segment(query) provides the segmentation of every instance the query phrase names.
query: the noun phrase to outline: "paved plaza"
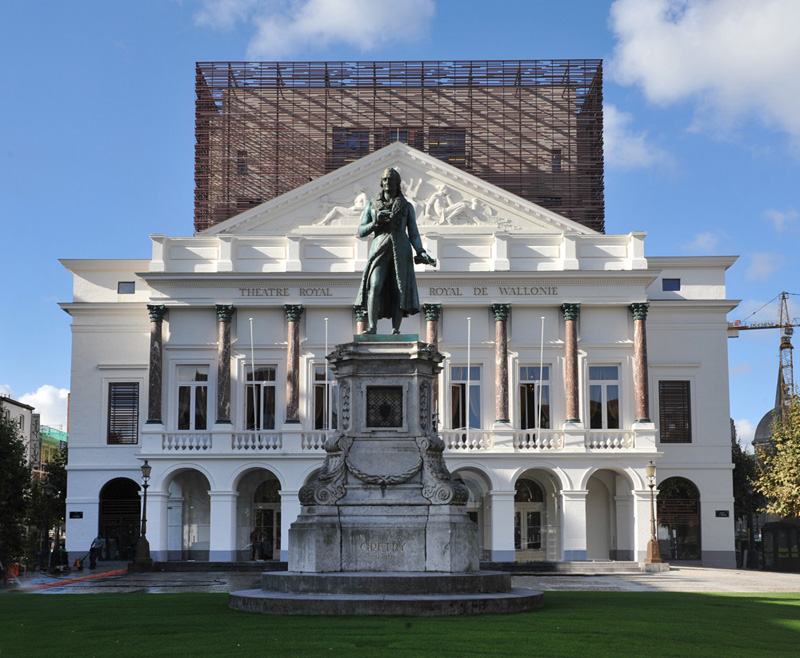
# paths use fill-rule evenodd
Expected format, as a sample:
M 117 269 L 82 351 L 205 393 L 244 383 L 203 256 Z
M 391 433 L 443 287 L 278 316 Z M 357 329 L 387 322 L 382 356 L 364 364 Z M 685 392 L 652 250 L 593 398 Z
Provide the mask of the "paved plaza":
M 669 571 L 657 573 L 626 573 L 602 575 L 547 575 L 513 576 L 513 586 L 545 591 L 650 591 L 744 593 L 800 592 L 800 574 L 741 570 L 714 569 L 673 565 Z M 170 593 L 193 592 L 227 592 L 260 588 L 260 571 L 238 572 L 234 571 L 127 573 L 127 563 L 101 563 L 96 571 L 76 571 L 62 575 L 35 574 L 21 577 L 19 588 L 28 593 L 43 594 L 84 593 Z

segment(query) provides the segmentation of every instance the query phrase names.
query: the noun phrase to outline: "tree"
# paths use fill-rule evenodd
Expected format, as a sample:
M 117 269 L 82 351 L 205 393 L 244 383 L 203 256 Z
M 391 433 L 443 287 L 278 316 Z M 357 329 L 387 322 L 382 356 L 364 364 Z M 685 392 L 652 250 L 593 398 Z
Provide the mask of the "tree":
M 25 541 L 26 529 L 24 525 L 30 492 L 31 480 L 31 471 L 26 462 L 24 442 L 18 433 L 16 424 L 0 412 L 0 561 L 5 565 L 22 559 L 25 552 Z
M 771 446 L 759 456 L 761 462 L 759 476 L 755 483 L 756 490 L 763 494 L 767 501 L 762 511 L 782 517 L 796 516 L 800 515 L 800 402 L 797 395 L 793 395 L 788 406 L 781 413 L 774 416 Z

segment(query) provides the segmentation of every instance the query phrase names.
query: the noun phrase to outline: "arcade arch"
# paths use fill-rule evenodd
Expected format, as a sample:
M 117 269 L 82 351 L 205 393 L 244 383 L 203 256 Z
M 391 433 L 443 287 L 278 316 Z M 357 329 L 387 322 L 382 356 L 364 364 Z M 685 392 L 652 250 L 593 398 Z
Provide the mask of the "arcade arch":
M 281 483 L 273 472 L 267 469 L 254 469 L 245 474 L 239 481 L 237 488 L 236 537 L 237 560 L 271 560 L 280 555 L 281 527 Z
M 591 474 L 587 481 L 586 487 L 587 559 L 594 560 L 634 560 L 634 504 L 631 483 L 627 476 L 610 469 L 601 469 Z
M 700 493 L 695 484 L 686 478 L 676 476 L 666 479 L 658 485 L 659 492 L 657 502 L 658 537 L 663 558 L 671 561 L 684 560 L 701 560 L 700 511 Z
M 105 546 L 99 559 L 114 560 L 133 560 L 141 525 L 140 485 L 129 478 L 120 477 L 111 480 L 102 487 L 99 497 L 99 509 L 98 534 L 105 538 Z
M 520 562 L 539 561 L 554 561 L 559 559 L 561 541 L 558 508 L 558 494 L 560 486 L 549 473 L 540 469 L 533 469 L 523 472 L 515 482 L 514 513 L 514 545 L 516 561 Z
M 167 559 L 171 561 L 184 560 L 207 561 L 209 557 L 210 541 L 210 485 L 206 476 L 198 470 L 186 469 L 173 474 L 167 485 L 168 496 L 167 507 Z

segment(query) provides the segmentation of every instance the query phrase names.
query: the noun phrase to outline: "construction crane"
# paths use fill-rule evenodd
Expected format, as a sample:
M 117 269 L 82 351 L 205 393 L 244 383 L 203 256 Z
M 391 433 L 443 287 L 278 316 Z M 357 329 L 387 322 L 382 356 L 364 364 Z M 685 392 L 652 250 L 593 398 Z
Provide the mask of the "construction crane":
M 779 374 L 781 382 L 782 397 L 781 401 L 784 407 L 788 404 L 794 391 L 793 364 L 791 338 L 795 327 L 800 326 L 800 317 L 790 318 L 787 299 L 789 295 L 798 295 L 795 293 L 783 292 L 752 313 L 750 318 L 780 296 L 779 317 L 778 323 L 768 322 L 749 322 L 745 320 L 738 320 L 728 323 L 728 338 L 738 337 L 739 331 L 746 330 L 769 329 L 781 329 L 780 355 L 780 369 Z

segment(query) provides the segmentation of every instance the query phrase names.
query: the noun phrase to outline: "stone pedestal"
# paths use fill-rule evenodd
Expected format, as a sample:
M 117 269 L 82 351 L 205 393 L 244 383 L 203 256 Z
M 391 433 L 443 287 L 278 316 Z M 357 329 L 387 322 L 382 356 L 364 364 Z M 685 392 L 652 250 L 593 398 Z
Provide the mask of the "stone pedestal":
M 437 350 L 414 335 L 360 335 L 352 343 L 341 345 L 329 356 L 337 377 L 340 393 L 340 431 L 328 441 L 326 460 L 316 479 L 300 490 L 301 514 L 290 529 L 289 570 L 293 572 L 469 572 L 478 570 L 477 528 L 464 512 L 468 494 L 463 484 L 451 479 L 443 460 L 444 445 L 432 427 L 432 394 L 442 358 Z
M 339 385 L 339 430 L 326 441 L 326 460 L 315 478 L 299 492 L 301 512 L 289 530 L 289 571 L 276 578 L 264 574 L 261 589 L 230 593 L 229 604 L 231 608 L 269 614 L 388 615 L 452 615 L 508 613 L 542 607 L 542 592 L 511 588 L 510 575 L 479 571 L 478 529 L 465 512 L 469 492 L 461 482 L 452 479 L 443 460 L 444 444 L 434 428 L 432 397 L 443 357 L 433 345 L 419 341 L 416 335 L 358 335 L 352 343 L 339 345 L 329 357 Z

